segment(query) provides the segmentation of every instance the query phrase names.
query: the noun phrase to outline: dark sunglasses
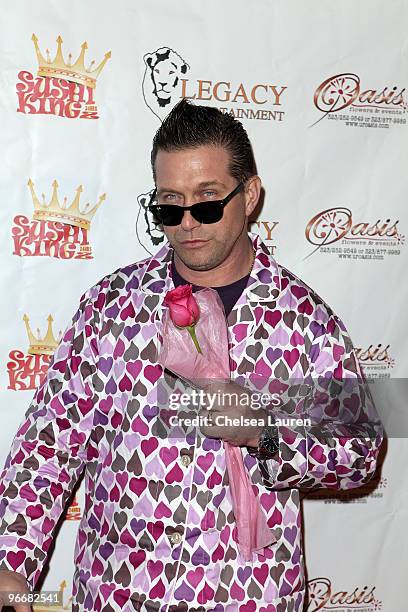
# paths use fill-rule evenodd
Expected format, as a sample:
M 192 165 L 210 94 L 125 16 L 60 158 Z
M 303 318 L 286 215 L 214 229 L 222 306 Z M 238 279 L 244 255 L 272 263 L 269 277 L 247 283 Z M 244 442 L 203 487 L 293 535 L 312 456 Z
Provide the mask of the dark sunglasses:
M 200 223 L 207 224 L 215 223 L 221 220 L 223 216 L 223 209 L 232 199 L 236 195 L 243 189 L 245 183 L 241 182 L 237 186 L 233 191 L 224 198 L 220 200 L 212 200 L 201 202 L 188 206 L 182 206 L 170 204 L 153 204 L 158 191 L 154 190 L 147 208 L 152 214 L 156 223 L 168 226 L 175 226 L 181 223 L 185 211 L 190 211 L 194 219 Z

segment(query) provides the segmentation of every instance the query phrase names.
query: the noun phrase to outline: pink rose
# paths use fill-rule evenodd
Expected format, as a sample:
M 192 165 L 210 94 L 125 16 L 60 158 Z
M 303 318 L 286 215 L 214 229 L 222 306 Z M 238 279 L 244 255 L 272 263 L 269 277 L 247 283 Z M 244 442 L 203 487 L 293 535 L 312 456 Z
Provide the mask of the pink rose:
M 192 294 L 192 284 L 187 284 L 185 285 L 181 285 L 167 293 L 164 299 L 163 304 L 169 307 L 171 320 L 177 327 L 189 327 L 195 325 L 199 317 L 199 308 L 197 303 Z

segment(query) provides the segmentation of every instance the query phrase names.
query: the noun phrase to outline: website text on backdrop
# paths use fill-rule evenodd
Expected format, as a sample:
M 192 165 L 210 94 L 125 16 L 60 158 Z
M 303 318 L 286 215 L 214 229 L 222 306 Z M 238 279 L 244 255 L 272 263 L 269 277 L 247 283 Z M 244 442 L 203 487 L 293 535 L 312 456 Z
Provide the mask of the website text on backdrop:
M 266 612 L 301 611 L 306 595 L 299 490 L 316 488 L 343 489 L 357 488 L 373 477 L 384 432 L 344 323 L 310 287 L 274 260 L 259 236 L 248 232 L 247 223 L 258 202 L 261 188 L 249 139 L 242 125 L 226 113 L 182 101 L 176 105 L 156 133 L 151 153 L 155 186 L 148 209 L 168 240 L 155 255 L 111 273 L 86 292 L 55 353 L 44 383 L 38 390 L 13 440 L 0 480 L 0 591 L 34 588 L 47 561 L 55 527 L 80 476 L 84 473 L 85 506 L 76 541 L 72 610 L 239 611 L 248 604 Z M 161 366 L 157 358 L 164 341 L 165 297 L 180 285 L 191 285 L 190 297 L 206 288 L 218 294 L 226 316 L 228 347 L 219 346 L 220 353 L 228 349 L 230 380 L 184 380 Z M 251 489 L 271 542 L 251 546 L 249 555 L 244 554 L 234 511 L 242 501 L 231 494 L 247 495 Z M 238 452 L 248 486 L 230 487 L 224 441 Z M 206 346 L 204 339 L 199 317 L 196 325 L 197 339 Z M 193 359 L 194 342 L 188 357 Z

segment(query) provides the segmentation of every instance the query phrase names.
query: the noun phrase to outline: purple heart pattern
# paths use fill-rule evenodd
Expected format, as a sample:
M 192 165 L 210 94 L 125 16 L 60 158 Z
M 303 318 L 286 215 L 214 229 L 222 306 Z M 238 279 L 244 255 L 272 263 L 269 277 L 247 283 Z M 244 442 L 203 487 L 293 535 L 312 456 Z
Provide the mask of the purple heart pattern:
M 277 542 L 254 555 L 250 564 L 240 556 L 222 442 L 194 434 L 169 438 L 166 423 L 171 411 L 160 419 L 159 396 L 165 387 L 176 390 L 178 381 L 157 363 L 164 292 L 172 288 L 171 249 L 167 244 L 153 257 L 123 268 L 105 278 L 83 295 L 78 311 L 58 347 L 43 385 L 38 389 L 13 442 L 0 480 L 0 568 L 23 572 L 34 586 L 46 563 L 55 528 L 77 479 L 85 472 L 85 507 L 75 546 L 75 571 L 72 592 L 72 611 L 184 611 L 295 612 L 303 609 L 305 583 L 301 531 L 299 486 L 356 487 L 373 473 L 382 432 L 371 440 L 371 446 L 354 445 L 347 436 L 335 438 L 330 447 L 299 428 L 280 426 L 280 449 L 276 460 L 256 460 L 242 447 L 245 466 Z M 357 377 L 361 374 L 345 326 L 310 288 L 274 261 L 257 235 L 250 235 L 257 255 L 248 284 L 229 316 L 231 374 L 236 381 L 249 381 L 256 389 L 285 390 L 290 379 L 305 379 L 312 374 Z M 353 397 L 344 406 L 354 420 L 364 421 L 364 405 Z M 328 403 L 326 413 L 337 417 L 344 407 Z M 291 399 L 288 404 L 296 415 L 299 405 Z M 324 403 L 315 408 L 326 415 Z

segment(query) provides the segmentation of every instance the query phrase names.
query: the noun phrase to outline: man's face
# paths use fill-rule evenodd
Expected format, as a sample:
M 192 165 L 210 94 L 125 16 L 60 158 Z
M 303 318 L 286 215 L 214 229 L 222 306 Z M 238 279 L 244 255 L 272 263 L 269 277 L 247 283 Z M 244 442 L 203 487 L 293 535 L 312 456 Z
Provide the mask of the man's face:
M 229 194 L 239 182 L 229 174 L 229 153 L 222 147 L 202 146 L 197 148 L 170 152 L 159 150 L 155 162 L 157 192 L 160 203 L 187 206 L 194 203 L 208 201 L 211 207 L 211 200 L 219 200 Z M 248 203 L 248 195 L 242 190 L 224 208 L 222 220 L 212 224 L 201 224 L 192 217 L 190 211 L 186 211 L 179 226 L 163 226 L 166 237 L 183 263 L 192 270 L 211 270 L 225 261 L 240 237 L 247 234 L 247 219 L 254 206 Z

